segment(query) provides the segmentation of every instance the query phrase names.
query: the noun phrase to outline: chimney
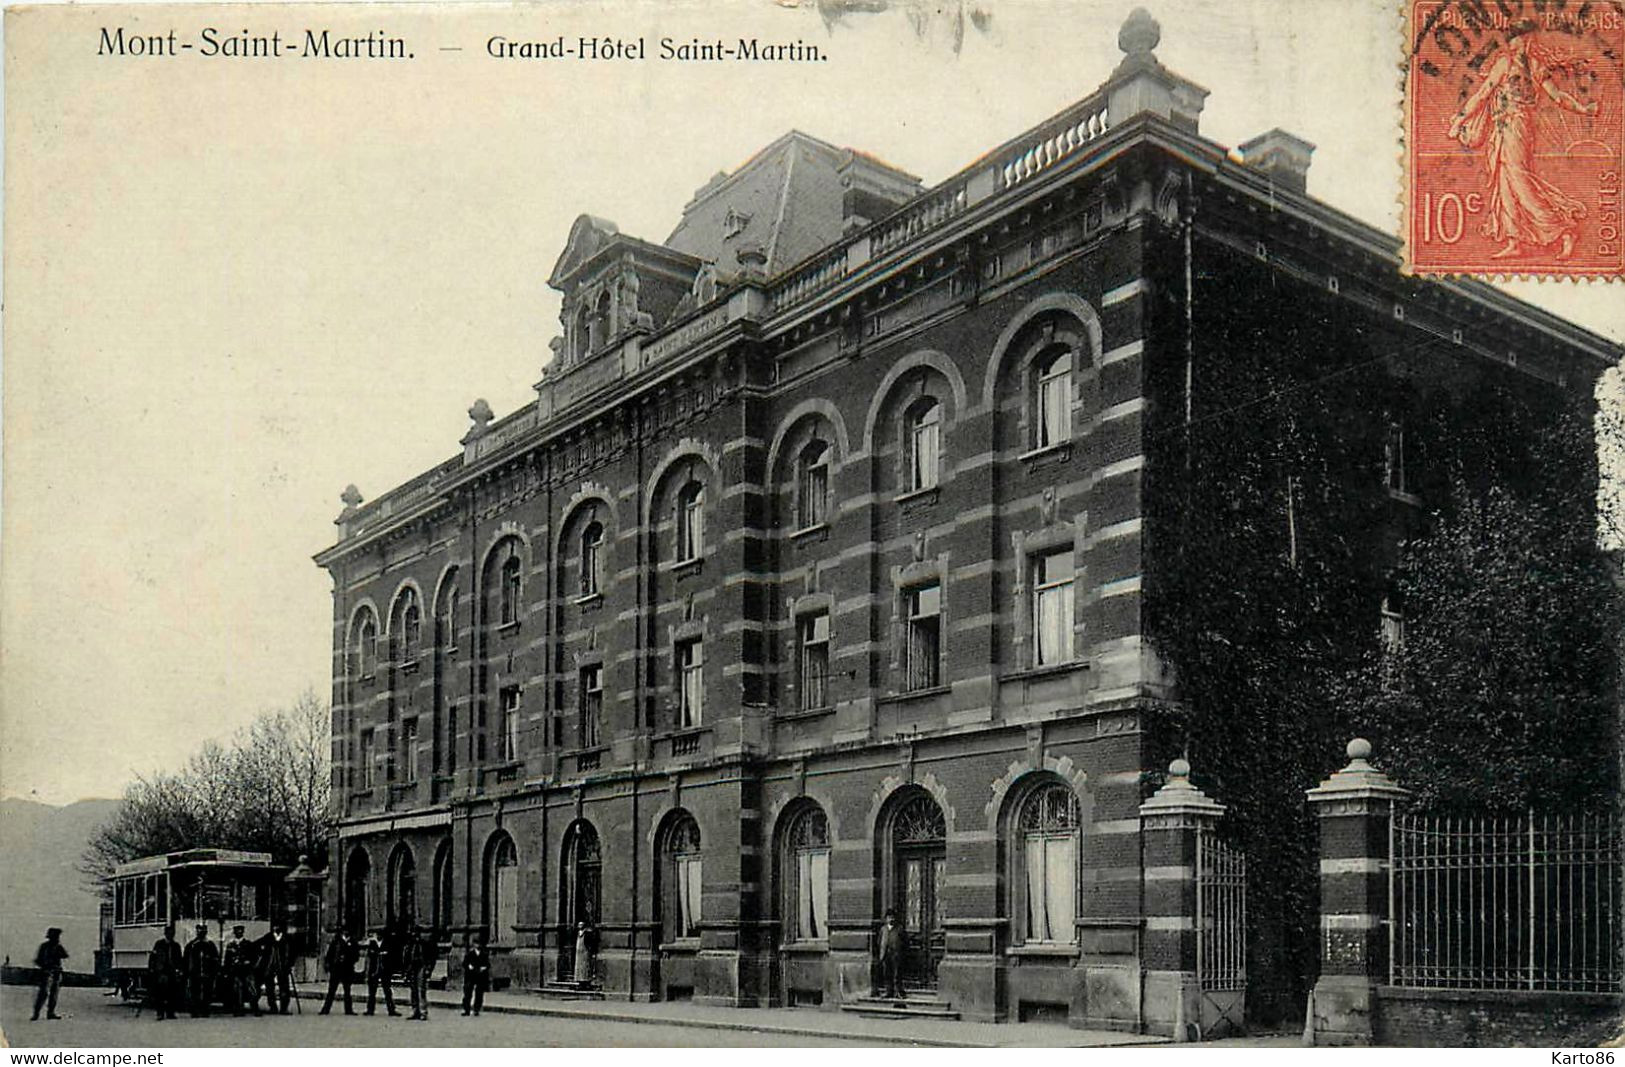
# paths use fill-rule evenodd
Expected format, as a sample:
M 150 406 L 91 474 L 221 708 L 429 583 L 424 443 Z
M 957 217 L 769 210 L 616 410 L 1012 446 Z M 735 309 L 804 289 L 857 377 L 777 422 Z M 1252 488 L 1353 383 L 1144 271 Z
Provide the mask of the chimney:
M 1277 127 L 1250 140 L 1237 147 L 1243 164 L 1264 174 L 1277 186 L 1302 194 L 1306 192 L 1307 172 L 1316 146 Z

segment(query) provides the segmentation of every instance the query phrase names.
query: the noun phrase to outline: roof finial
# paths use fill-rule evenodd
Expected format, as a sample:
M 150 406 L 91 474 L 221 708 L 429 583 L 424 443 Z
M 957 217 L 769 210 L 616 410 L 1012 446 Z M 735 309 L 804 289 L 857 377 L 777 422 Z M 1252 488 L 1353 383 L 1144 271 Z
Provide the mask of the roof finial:
M 1148 57 L 1160 41 L 1160 24 L 1142 7 L 1137 7 L 1130 14 L 1121 27 L 1118 38 L 1118 43 L 1121 50 L 1131 58 Z

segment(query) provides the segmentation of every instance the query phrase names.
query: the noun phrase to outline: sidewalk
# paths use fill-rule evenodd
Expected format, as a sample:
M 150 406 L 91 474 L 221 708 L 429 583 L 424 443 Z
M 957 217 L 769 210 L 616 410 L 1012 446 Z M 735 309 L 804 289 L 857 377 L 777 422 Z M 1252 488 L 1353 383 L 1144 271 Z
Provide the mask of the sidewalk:
M 871 1040 L 877 1044 L 977 1048 L 1020 1047 L 1095 1047 L 1167 1044 L 1166 1038 L 1109 1031 L 1078 1030 L 1051 1024 L 1001 1024 L 930 1020 L 901 1020 L 866 1018 L 838 1010 L 710 1007 L 684 1002 L 569 1001 L 549 1000 L 537 994 L 505 991 L 486 994 L 484 1012 L 555 1017 L 616 1023 L 651 1024 L 802 1036 Z M 431 990 L 430 1001 L 433 1011 L 461 1011 L 460 994 Z M 320 999 L 307 990 L 304 999 Z M 398 993 L 397 1006 L 406 1009 Z

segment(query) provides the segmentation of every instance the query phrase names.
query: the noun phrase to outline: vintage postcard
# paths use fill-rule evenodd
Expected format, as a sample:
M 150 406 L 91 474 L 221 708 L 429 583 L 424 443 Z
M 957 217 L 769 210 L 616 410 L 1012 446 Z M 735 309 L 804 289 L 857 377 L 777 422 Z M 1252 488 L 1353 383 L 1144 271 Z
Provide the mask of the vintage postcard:
M 1188 1046 L 1592 1046 L 1617 1037 L 1625 953 L 1619 774 L 1625 455 L 1619 217 L 1622 27 L 1618 0 L 1378 0 L 593 0 L 583 3 L 13 5 L 4 13 L 4 557 L 0 572 L 0 1030 L 11 1047 L 224 1048 L 268 1061 L 290 1045 L 383 1062 L 475 1046 L 515 1063 L 537 1046 L 1073 1047 Z
M 1405 128 L 1406 264 L 1416 273 L 1497 276 L 1617 277 L 1625 273 L 1625 242 L 1622 237 L 1621 175 L 1625 173 L 1625 5 L 1613 0 L 1577 4 L 1533 5 L 1463 3 L 1456 0 L 1411 0 L 1408 11 Z

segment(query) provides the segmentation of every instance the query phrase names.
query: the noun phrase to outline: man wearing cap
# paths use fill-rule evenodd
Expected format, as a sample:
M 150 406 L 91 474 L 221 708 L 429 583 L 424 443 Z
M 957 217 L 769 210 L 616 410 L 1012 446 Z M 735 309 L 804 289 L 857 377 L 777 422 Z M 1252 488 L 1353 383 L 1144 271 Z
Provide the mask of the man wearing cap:
M 290 977 L 293 964 L 293 947 L 283 925 L 278 923 L 256 943 L 256 957 L 260 980 L 263 984 L 268 1008 L 272 1013 L 288 1014 L 291 1001 Z
M 224 987 L 226 992 L 225 1001 L 234 1016 L 242 1016 L 246 1007 L 251 1008 L 255 1017 L 260 1015 L 257 992 L 255 988 L 255 944 L 245 938 L 245 925 L 239 923 L 233 927 L 232 938 L 226 943 L 223 953 Z
M 185 973 L 187 977 L 190 1014 L 195 1018 L 209 1016 L 215 993 L 220 969 L 220 955 L 218 946 L 209 940 L 207 923 L 196 924 L 195 938 L 186 946 L 184 954 Z
M 176 928 L 172 925 L 165 925 L 163 937 L 157 940 L 149 953 L 147 980 L 149 992 L 156 1018 L 160 1021 L 176 1018 L 175 1008 L 180 996 L 180 987 L 184 971 L 183 950 L 175 939 Z
M 36 952 L 35 963 L 39 976 L 39 986 L 33 1008 L 32 1019 L 38 1021 L 42 1007 L 47 1009 L 47 1018 L 53 1020 L 61 1018 L 56 1013 L 59 991 L 63 970 L 63 962 L 69 955 L 60 942 L 61 928 L 52 927 L 47 930 L 44 940 Z
M 491 960 L 487 944 L 487 933 L 483 928 L 476 932 L 474 941 L 468 946 L 463 959 L 463 984 L 462 1015 L 469 1016 L 471 1007 L 473 1016 L 478 1016 L 481 1011 L 485 994 L 489 987 L 491 968 Z

